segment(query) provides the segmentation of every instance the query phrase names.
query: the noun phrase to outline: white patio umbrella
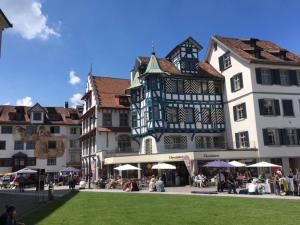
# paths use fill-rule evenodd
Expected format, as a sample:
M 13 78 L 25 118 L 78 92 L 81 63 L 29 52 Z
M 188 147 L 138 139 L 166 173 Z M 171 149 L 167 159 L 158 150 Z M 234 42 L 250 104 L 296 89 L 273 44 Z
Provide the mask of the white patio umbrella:
M 38 172 L 35 170 L 33 170 L 29 168 L 24 168 L 18 171 L 14 172 L 14 174 L 34 174 Z
M 266 162 L 262 161 L 263 162 L 259 162 L 248 166 L 246 167 L 257 167 L 259 168 L 268 167 L 266 168 L 270 167 L 268 168 L 273 167 L 282 167 L 282 166 Z
M 246 164 L 242 163 L 239 162 L 234 160 L 234 161 L 229 162 L 229 164 L 230 164 L 235 167 L 246 167 Z
M 126 165 L 119 166 L 113 169 L 120 171 L 136 170 L 142 170 L 140 168 L 133 166 L 129 164 L 124 164 Z
M 176 169 L 176 167 L 170 164 L 164 163 L 159 163 L 154 165 L 153 164 L 152 169 L 159 169 L 157 170 L 164 169 Z

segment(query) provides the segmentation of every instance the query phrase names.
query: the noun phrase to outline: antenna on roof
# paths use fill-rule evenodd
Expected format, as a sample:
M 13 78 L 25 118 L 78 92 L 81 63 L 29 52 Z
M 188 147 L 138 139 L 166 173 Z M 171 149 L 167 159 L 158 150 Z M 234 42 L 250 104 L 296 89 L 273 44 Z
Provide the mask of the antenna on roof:
M 151 43 L 152 51 L 152 55 L 155 55 L 155 50 L 154 41 L 152 39 L 152 45 Z

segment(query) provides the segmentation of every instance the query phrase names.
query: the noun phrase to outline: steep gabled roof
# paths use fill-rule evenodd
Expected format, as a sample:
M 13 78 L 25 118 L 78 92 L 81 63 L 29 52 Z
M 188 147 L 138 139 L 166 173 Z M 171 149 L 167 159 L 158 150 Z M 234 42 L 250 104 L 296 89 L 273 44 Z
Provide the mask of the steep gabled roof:
M 196 76 L 203 77 L 212 78 L 223 79 L 223 76 L 208 63 L 206 62 L 198 62 L 198 74 L 189 74 L 183 73 L 177 69 L 175 65 L 168 60 L 162 58 L 158 58 L 158 63 L 162 71 L 166 74 L 172 76 L 172 75 L 177 76 L 191 76 L 198 77 Z M 140 65 L 148 65 L 148 63 L 150 59 L 149 57 L 142 57 L 140 56 L 136 58 Z
M 96 92 L 95 95 L 97 98 L 99 103 L 99 107 L 106 108 L 129 108 L 129 106 L 127 105 L 121 105 L 119 99 L 121 95 L 125 96 L 125 90 L 129 88 L 130 86 L 130 81 L 131 80 L 118 78 L 104 77 L 91 76 L 92 82 Z
M 149 73 L 159 74 L 164 72 L 161 70 L 156 57 L 154 52 L 153 54 L 152 52 L 152 54 L 148 63 L 147 68 L 145 72 L 145 74 L 151 74 Z
M 5 15 L 1 9 L 0 10 L 0 28 L 7 28 L 12 27 L 12 25 Z
M 140 79 L 140 75 L 138 71 L 137 71 L 134 76 L 133 80 L 130 87 L 127 89 L 132 89 L 137 88 L 143 85 L 141 84 Z
M 191 37 L 188 38 L 179 44 L 174 47 L 167 55 L 166 58 L 169 58 L 174 52 L 175 51 L 186 42 L 190 42 L 197 48 L 199 49 L 197 50 L 201 51 L 203 48 L 198 42 Z
M 273 64 L 300 65 L 300 56 L 297 55 L 285 49 L 270 41 L 255 39 L 254 38 L 250 39 L 245 39 L 231 38 L 219 36 L 213 36 L 212 39 L 217 42 L 220 43 L 232 51 L 240 57 L 245 60 L 252 63 L 264 63 L 268 64 L 269 63 Z M 254 50 L 254 47 L 250 45 L 249 40 L 255 40 L 255 46 L 260 52 L 262 58 L 257 58 L 252 54 L 249 53 L 249 50 Z M 284 51 L 286 55 L 286 60 L 279 58 L 272 53 L 279 53 Z

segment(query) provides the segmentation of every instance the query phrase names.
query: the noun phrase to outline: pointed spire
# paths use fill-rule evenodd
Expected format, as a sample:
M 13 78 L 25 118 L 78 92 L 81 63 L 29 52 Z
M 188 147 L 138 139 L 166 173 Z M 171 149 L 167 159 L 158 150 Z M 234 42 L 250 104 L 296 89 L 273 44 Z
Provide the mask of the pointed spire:
M 158 61 L 155 55 L 155 53 L 153 50 L 151 57 L 147 66 L 147 68 L 145 72 L 145 74 L 148 73 L 163 73 L 163 72 L 160 68 Z
M 136 88 L 142 86 L 141 82 L 140 81 L 140 76 L 139 72 L 136 72 L 136 73 L 130 87 L 127 89 L 131 89 Z
M 92 75 L 93 71 L 93 64 L 91 62 L 89 75 Z

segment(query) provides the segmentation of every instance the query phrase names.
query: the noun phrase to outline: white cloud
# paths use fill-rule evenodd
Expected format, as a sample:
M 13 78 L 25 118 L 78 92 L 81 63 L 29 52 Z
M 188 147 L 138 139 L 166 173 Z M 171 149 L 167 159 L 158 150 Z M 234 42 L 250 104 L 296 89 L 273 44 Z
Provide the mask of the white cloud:
M 10 102 L 7 102 L 2 105 L 10 105 Z
M 77 76 L 74 70 L 71 70 L 69 74 L 69 82 L 71 85 L 75 85 L 81 82 L 80 78 Z
M 32 98 L 30 97 L 25 97 L 22 99 L 18 99 L 16 103 L 16 105 L 21 106 L 31 106 L 33 105 Z
M 60 35 L 57 30 L 48 26 L 47 22 L 48 16 L 43 14 L 42 9 L 42 5 L 41 0 L 0 0 L 0 7 L 4 12 L 10 21 L 14 25 L 12 30 L 20 34 L 24 38 L 30 40 L 35 38 L 39 38 L 45 40 L 53 36 L 59 37 Z
M 77 105 L 81 105 L 85 102 L 82 100 L 81 101 L 82 95 L 83 94 L 77 93 L 75 94 L 70 98 L 70 102 L 72 103 L 72 107 L 76 107 Z

